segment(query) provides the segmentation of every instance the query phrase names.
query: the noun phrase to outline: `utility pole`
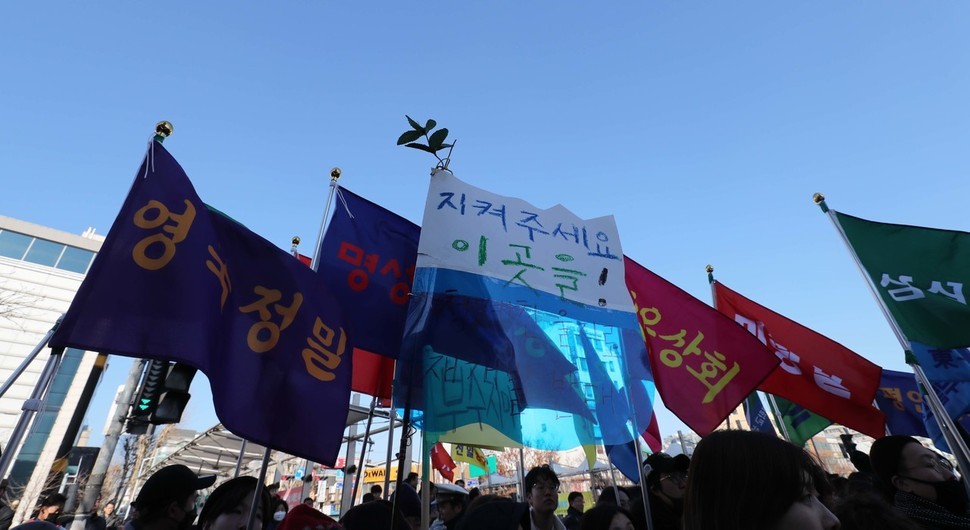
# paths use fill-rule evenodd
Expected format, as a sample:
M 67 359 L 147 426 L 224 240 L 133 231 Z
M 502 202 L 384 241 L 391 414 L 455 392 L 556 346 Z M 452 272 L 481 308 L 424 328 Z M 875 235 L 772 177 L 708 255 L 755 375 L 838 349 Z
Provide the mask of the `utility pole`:
M 91 473 L 90 479 L 85 486 L 83 499 L 79 504 L 70 530 L 85 530 L 86 519 L 91 516 L 96 502 L 100 494 L 107 470 L 115 450 L 120 434 L 123 429 L 136 388 L 147 363 L 144 359 L 136 359 L 132 364 L 124 390 L 118 395 L 115 417 L 107 433 Z

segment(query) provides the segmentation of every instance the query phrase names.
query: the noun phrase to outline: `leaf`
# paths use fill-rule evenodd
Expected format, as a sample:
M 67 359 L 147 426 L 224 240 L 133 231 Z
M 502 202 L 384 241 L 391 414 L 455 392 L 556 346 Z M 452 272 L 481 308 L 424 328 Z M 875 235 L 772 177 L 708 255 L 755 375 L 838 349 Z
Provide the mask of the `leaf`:
M 428 146 L 418 143 L 410 143 L 406 145 L 406 146 L 434 154 L 435 150 L 432 149 Z
M 418 139 L 422 136 L 422 132 L 413 130 L 407 131 L 402 134 L 397 141 L 397 145 L 401 145 L 405 144 L 409 142 L 413 142 Z
M 425 132 L 431 131 L 437 124 L 435 120 L 431 119 L 428 119 L 426 123 L 425 128 Z
M 429 139 L 429 147 L 436 151 L 441 149 L 444 142 L 448 134 L 448 130 L 446 127 L 434 132 Z
M 415 131 L 419 131 L 422 135 L 426 132 L 424 128 L 409 116 L 405 115 L 409 123 L 413 128 Z

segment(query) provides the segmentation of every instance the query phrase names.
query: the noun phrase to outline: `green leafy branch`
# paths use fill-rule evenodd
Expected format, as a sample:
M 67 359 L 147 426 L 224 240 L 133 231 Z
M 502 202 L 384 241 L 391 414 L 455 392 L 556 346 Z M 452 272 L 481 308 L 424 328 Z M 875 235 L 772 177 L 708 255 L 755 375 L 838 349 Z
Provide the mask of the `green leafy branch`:
M 407 147 L 431 153 L 437 158 L 440 164 L 444 165 L 446 160 L 450 159 L 451 151 L 454 146 L 454 142 L 447 144 L 445 142 L 449 132 L 447 128 L 441 128 L 433 132 L 432 131 L 437 125 L 436 120 L 428 119 L 424 127 L 407 115 L 406 117 L 412 129 L 401 134 L 397 141 L 397 145 L 404 145 Z M 448 155 L 444 158 L 438 155 L 438 152 L 449 148 Z M 423 137 L 428 143 L 422 144 L 417 141 Z

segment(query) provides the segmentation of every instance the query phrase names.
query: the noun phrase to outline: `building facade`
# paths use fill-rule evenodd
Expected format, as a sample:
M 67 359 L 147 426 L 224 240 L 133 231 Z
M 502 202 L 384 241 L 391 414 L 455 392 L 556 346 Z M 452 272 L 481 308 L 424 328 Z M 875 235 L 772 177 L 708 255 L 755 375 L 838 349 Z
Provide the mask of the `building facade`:
M 103 240 L 90 229 L 82 235 L 76 235 L 18 220 L 0 216 L 0 380 L 7 381 L 70 305 Z M 44 406 L 36 415 L 20 447 L 8 447 L 11 435 L 21 415 L 24 402 L 31 394 L 50 357 L 50 349 L 45 347 L 0 399 L 0 440 L 4 452 L 15 451 L 18 456 L 6 475 L 9 480 L 8 498 L 19 501 L 14 523 L 30 516 L 40 492 L 53 485 L 46 483 L 58 449 L 65 444 L 73 445 L 74 440 L 65 440 L 83 390 L 95 368 L 96 354 L 73 349 L 66 350 L 49 390 Z

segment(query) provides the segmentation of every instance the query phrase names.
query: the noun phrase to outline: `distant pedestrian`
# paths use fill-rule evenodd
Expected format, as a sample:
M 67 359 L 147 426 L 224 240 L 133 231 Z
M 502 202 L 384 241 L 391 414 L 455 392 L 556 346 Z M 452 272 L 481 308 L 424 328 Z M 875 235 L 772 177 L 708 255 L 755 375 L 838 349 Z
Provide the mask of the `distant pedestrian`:
M 567 530 L 579 530 L 585 510 L 585 500 L 581 492 L 575 491 L 571 491 L 567 498 L 568 504 L 567 513 L 562 520 L 563 524 Z

